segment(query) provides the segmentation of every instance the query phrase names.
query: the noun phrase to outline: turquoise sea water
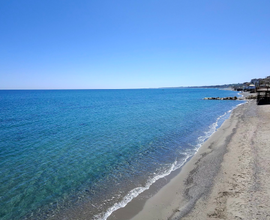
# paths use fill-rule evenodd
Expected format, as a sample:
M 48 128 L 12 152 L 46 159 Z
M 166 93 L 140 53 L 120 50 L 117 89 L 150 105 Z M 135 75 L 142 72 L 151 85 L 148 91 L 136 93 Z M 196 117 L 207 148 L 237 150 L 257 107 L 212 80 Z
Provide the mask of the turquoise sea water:
M 68 210 L 86 203 L 92 204 L 89 214 L 89 219 L 105 219 L 114 210 L 122 206 L 143 191 L 159 178 L 168 175 L 171 171 L 180 167 L 216 129 L 229 115 L 230 110 L 243 102 L 237 101 L 223 101 L 203 100 L 204 97 L 217 97 L 236 96 L 237 92 L 212 89 L 143 89 L 139 90 L 86 90 L 24 91 L 0 91 L 0 219 L 45 219 L 52 215 Z

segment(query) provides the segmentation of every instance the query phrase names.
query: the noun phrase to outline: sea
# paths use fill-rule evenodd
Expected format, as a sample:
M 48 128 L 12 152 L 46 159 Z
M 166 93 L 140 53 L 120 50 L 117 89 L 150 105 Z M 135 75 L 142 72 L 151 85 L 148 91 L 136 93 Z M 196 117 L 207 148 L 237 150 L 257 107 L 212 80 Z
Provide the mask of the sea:
M 217 129 L 230 115 L 231 110 L 244 101 L 223 100 L 204 100 L 203 97 L 217 97 L 240 96 L 237 92 L 226 90 L 194 88 L 181 88 L 177 89 L 138 89 L 116 90 L 0 90 L 0 220 L 35 219 L 46 219 L 83 207 L 87 213 L 88 219 L 107 219 L 112 212 L 124 206 L 147 189 L 158 180 L 166 177 L 173 171 L 181 168 L 186 161 L 196 153 L 199 148 Z

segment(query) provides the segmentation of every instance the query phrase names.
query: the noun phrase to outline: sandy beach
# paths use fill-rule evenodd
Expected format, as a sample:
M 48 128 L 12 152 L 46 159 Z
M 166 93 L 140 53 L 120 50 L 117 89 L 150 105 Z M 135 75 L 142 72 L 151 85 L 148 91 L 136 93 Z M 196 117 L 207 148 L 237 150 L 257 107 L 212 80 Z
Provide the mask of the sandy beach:
M 261 219 L 270 219 L 270 154 L 270 137 L 269 133 L 270 127 L 270 105 L 264 105 L 257 106 L 255 100 L 251 100 L 245 104 L 237 107 L 232 113 L 229 119 L 225 121 L 221 127 L 206 141 L 196 154 L 184 166 L 181 171 L 174 177 L 152 197 L 148 199 L 146 195 L 142 195 L 130 203 L 126 207 L 114 212 L 109 219 L 155 220 L 180 219 Z

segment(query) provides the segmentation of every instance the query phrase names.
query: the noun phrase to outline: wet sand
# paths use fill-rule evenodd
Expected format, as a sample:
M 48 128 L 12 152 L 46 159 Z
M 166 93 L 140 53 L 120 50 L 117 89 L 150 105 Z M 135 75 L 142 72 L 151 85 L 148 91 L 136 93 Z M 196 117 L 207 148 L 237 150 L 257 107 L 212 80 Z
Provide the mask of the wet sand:
M 196 219 L 270 219 L 270 122 L 270 105 L 265 105 L 257 106 L 255 101 L 252 100 L 247 103 L 236 108 L 232 113 L 229 119 L 204 143 L 195 156 L 190 159 L 184 166 L 180 172 L 172 174 L 170 178 L 166 179 L 167 184 L 160 189 L 155 191 L 159 187 L 155 186 L 149 189 L 156 194 L 149 199 L 151 193 L 145 192 L 125 207 L 113 213 L 109 219 L 155 220 L 162 219 L 185 219 L 183 220 Z

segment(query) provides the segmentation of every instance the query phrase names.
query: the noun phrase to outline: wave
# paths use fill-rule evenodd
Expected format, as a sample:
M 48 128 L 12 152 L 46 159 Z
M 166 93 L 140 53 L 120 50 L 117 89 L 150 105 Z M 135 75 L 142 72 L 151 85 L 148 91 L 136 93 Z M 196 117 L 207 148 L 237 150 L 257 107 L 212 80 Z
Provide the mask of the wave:
M 209 130 L 205 132 L 203 136 L 201 136 L 198 138 L 198 142 L 196 146 L 197 152 L 198 150 L 203 144 L 206 140 L 210 138 L 210 136 L 216 132 L 218 128 L 222 125 L 225 120 L 229 118 L 231 112 L 236 108 L 241 105 L 245 104 L 247 102 L 245 102 L 237 105 L 223 114 L 224 115 L 219 116 L 215 122 L 211 125 L 209 126 Z
M 111 207 L 104 213 L 99 214 L 95 216 L 94 217 L 95 220 L 105 220 L 115 211 L 119 209 L 124 207 L 135 198 L 143 192 L 149 189 L 151 185 L 155 183 L 158 180 L 167 176 L 172 172 L 178 169 L 183 166 L 186 162 L 192 155 L 187 153 L 182 153 L 186 156 L 182 162 L 178 164 L 176 161 L 175 161 L 167 171 L 161 174 L 156 175 L 156 176 L 151 179 L 147 181 L 146 185 L 143 187 L 138 187 L 128 192 L 126 196 L 118 203 L 116 203 Z
M 180 168 L 193 156 L 197 153 L 199 149 L 207 139 L 209 139 L 211 135 L 217 131 L 217 130 L 221 125 L 229 116 L 232 111 L 239 106 L 246 103 L 242 103 L 237 105 L 230 110 L 224 113 L 223 115 L 219 116 L 213 124 L 209 126 L 209 129 L 205 132 L 203 136 L 198 137 L 198 139 L 197 143 L 195 147 L 195 151 L 191 151 L 194 153 L 190 153 L 184 152 L 180 154 L 186 155 L 185 156 L 184 160 L 180 162 L 182 163 L 177 163 L 177 161 L 174 162 L 168 170 L 163 173 L 159 174 L 155 176 L 151 179 L 149 179 L 144 187 L 139 187 L 135 188 L 128 192 L 120 202 L 114 204 L 114 205 L 107 209 L 107 211 L 94 216 L 94 220 L 105 220 L 115 211 L 126 206 L 126 205 L 139 195 L 150 188 L 150 186 L 154 184 L 156 181 L 169 175 L 174 171 Z

